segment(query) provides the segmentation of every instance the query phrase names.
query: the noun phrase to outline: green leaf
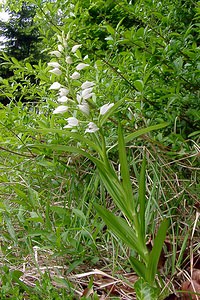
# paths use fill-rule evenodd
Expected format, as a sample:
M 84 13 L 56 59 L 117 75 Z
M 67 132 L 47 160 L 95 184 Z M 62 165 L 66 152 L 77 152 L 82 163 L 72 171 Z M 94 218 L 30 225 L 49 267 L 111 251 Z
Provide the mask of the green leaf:
M 55 151 L 59 151 L 73 153 L 79 154 L 84 156 L 85 157 L 86 157 L 95 163 L 98 160 L 85 151 L 76 147 L 62 145 L 54 144 L 36 144 L 30 145 L 29 143 L 28 147 L 33 149 L 36 148 L 36 149 L 45 148 L 50 149 Z
M 169 125 L 169 123 L 164 122 L 166 123 L 156 124 L 158 125 L 149 126 L 149 127 L 138 130 L 130 134 L 125 137 L 125 143 L 127 143 L 136 138 L 142 135 L 152 131 L 155 130 L 157 130 L 165 127 Z
M 200 135 L 200 131 L 194 131 L 193 133 L 189 134 L 188 138 L 189 137 L 192 137 L 196 135 Z
M 115 31 L 110 25 L 106 25 L 106 28 L 109 34 L 110 33 L 112 35 L 116 34 L 115 33 Z
M 146 197 L 146 178 L 145 174 L 146 170 L 146 157 L 144 153 L 144 156 L 140 173 L 139 182 L 139 207 L 140 225 L 140 233 L 143 240 L 145 240 L 145 215 Z
M 113 170 L 109 168 L 103 163 L 99 161 L 95 161 L 96 166 L 97 166 L 100 177 L 105 187 L 112 198 L 114 202 L 118 207 L 131 222 L 136 216 L 135 210 L 132 207 L 129 200 L 127 200 L 127 195 L 118 179 L 117 175 L 113 172 Z
M 89 146 L 99 154 L 102 156 L 103 156 L 101 149 L 94 143 L 89 139 L 82 135 L 78 133 L 76 133 L 69 131 L 61 129 L 58 129 L 48 128 L 46 129 L 30 129 L 26 131 L 31 132 L 39 132 L 45 134 L 49 133 L 50 134 L 56 133 L 67 136 L 68 137 L 75 140 L 82 142 L 84 144 Z
M 165 127 L 169 125 L 169 123 L 163 122 L 165 123 L 161 123 L 156 125 L 150 126 L 146 128 L 143 128 L 125 136 L 124 141 L 125 139 L 125 144 L 142 135 L 150 132 L 154 130 L 157 130 Z M 115 144 L 111 147 L 109 148 L 107 152 L 108 152 L 112 149 L 116 147 L 119 144 L 117 143 Z
M 155 281 L 155 277 L 157 272 L 158 263 L 162 249 L 165 239 L 166 235 L 169 225 L 169 219 L 164 219 L 161 224 L 158 230 L 154 243 L 152 250 L 149 256 L 149 263 L 147 271 L 147 275 L 148 281 L 152 283 Z
M 146 266 L 144 264 L 134 257 L 130 257 L 129 259 L 134 270 L 137 274 L 139 276 L 145 279 L 146 275 Z
M 146 281 L 141 278 L 134 284 L 135 293 L 136 291 L 137 300 L 157 300 L 159 298 L 160 290 L 157 288 L 153 287 L 146 282 Z
M 130 179 L 129 168 L 127 160 L 126 151 L 125 147 L 124 138 L 121 125 L 119 121 L 118 128 L 118 140 L 119 154 L 120 168 L 122 180 L 122 184 L 127 196 L 127 200 L 130 202 L 129 204 L 131 208 L 131 205 L 134 210 L 134 202 L 132 189 L 132 185 Z
M 144 88 L 144 84 L 142 80 L 136 80 L 134 83 L 134 85 L 138 91 L 142 92 Z
M 137 237 L 134 229 L 130 227 L 124 219 L 120 217 L 115 216 L 115 215 L 106 209 L 95 203 L 94 205 L 97 211 L 107 225 L 117 237 L 121 239 L 126 245 L 132 249 L 136 250 L 137 252 L 146 263 L 148 261 L 146 249 L 144 249 L 142 244 L 140 242 Z

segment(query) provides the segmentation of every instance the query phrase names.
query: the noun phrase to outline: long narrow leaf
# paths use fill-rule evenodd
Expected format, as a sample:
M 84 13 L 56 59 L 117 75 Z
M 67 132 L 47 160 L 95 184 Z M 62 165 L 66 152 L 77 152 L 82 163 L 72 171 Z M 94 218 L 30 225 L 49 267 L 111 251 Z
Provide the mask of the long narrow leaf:
M 125 192 L 116 175 L 115 175 L 106 168 L 105 165 L 100 162 L 96 163 L 99 173 L 100 177 L 103 182 L 105 187 L 112 198 L 114 202 L 118 207 L 126 216 L 131 222 L 136 216 L 136 214 L 134 210 L 130 206 L 128 202 L 127 204 L 127 196 Z
M 62 145 L 54 144 L 29 144 L 28 147 L 34 149 L 46 148 L 49 149 L 56 151 L 69 152 L 69 153 L 80 154 L 89 159 L 93 162 L 95 163 L 96 159 L 98 162 L 98 159 L 94 157 L 85 151 L 79 148 L 75 147 Z
M 127 143 L 136 138 L 137 137 L 138 137 L 151 131 L 160 129 L 165 127 L 169 125 L 170 124 L 165 122 L 160 124 L 159 124 L 147 127 L 148 128 L 144 128 L 130 134 L 125 137 L 125 143 Z
M 139 185 L 139 203 L 140 209 L 139 207 L 140 225 L 140 233 L 143 240 L 145 240 L 145 207 L 146 199 L 145 195 L 146 189 L 146 178 L 145 174 L 146 170 L 146 157 L 144 153 L 144 158 L 142 163 L 141 172 L 140 170 Z
M 100 148 L 93 142 L 89 139 L 82 135 L 78 133 L 73 132 L 61 129 L 46 128 L 44 129 L 33 129 L 27 130 L 33 132 L 31 131 L 39 132 L 45 134 L 50 133 L 48 134 L 55 133 L 56 133 L 64 135 L 72 139 L 82 142 L 87 145 L 89 146 L 99 154 L 102 156 L 103 156 L 103 154 Z
M 147 276 L 150 282 L 153 284 L 155 277 L 157 271 L 158 263 L 162 249 L 163 245 L 166 235 L 169 225 L 169 219 L 164 219 L 161 224 L 158 230 L 156 238 L 155 238 L 153 247 L 151 252 L 149 256 L 149 263 L 147 271 Z
M 137 274 L 140 278 L 141 277 L 146 280 L 146 268 L 145 264 L 144 264 L 137 259 L 133 257 L 130 257 L 129 259 L 134 270 Z
M 132 249 L 136 250 L 143 260 L 147 263 L 148 259 L 147 257 L 148 255 L 148 251 L 147 253 L 145 248 L 144 250 L 142 243 L 141 245 L 138 239 L 136 235 L 134 229 L 129 226 L 125 220 L 121 218 L 116 216 L 112 213 L 110 212 L 106 209 L 97 204 L 94 204 L 95 207 L 97 211 L 107 225 L 112 231 L 115 235 L 119 237 L 126 245 Z
M 127 135 L 124 139 L 125 140 L 125 144 L 144 134 L 149 133 L 149 132 L 163 128 L 169 125 L 170 124 L 165 122 L 160 124 L 159 124 L 147 127 L 148 128 L 143 128 L 132 133 Z M 114 148 L 119 144 L 117 143 L 115 144 L 108 149 L 107 152 L 108 152 Z
M 134 209 L 134 203 L 133 198 L 132 185 L 130 180 L 129 167 L 127 162 L 127 158 L 124 140 L 122 129 L 120 122 L 119 121 L 118 128 L 118 140 L 119 156 L 120 166 L 122 181 L 123 187 L 127 195 L 127 199 L 130 203 L 129 204 L 130 208 L 132 206 Z

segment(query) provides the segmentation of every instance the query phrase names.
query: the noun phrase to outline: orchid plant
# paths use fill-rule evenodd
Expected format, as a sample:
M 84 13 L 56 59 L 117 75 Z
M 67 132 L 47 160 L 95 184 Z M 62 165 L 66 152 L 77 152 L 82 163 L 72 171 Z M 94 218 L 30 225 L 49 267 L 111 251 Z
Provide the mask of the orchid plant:
M 147 226 L 145 218 L 147 198 L 146 200 L 145 184 L 146 182 L 145 176 L 146 164 L 145 152 L 140 174 L 139 187 L 139 195 L 137 199 L 133 196 L 133 191 L 126 154 L 126 144 L 135 138 L 151 131 L 165 127 L 168 124 L 164 123 L 140 129 L 125 136 L 119 117 L 116 118 L 118 125 L 118 138 L 112 146 L 106 145 L 106 141 L 104 133 L 104 125 L 112 116 L 117 115 L 120 109 L 125 103 L 125 97 L 115 102 L 99 103 L 95 91 L 97 87 L 97 83 L 93 80 L 81 80 L 83 72 L 90 70 L 89 76 L 95 72 L 95 67 L 91 66 L 88 56 L 82 58 L 81 51 L 82 44 L 70 45 L 69 34 L 66 36 L 63 32 L 62 35 L 58 35 L 59 44 L 57 50 L 51 51 L 52 59 L 48 64 L 52 82 L 49 90 L 56 99 L 55 107 L 52 113 L 63 120 L 61 128 L 42 129 L 37 131 L 45 133 L 49 132 L 54 133 L 64 134 L 70 138 L 69 145 L 38 145 L 38 147 L 43 147 L 50 148 L 57 151 L 63 151 L 73 153 L 77 153 L 86 157 L 94 163 L 98 170 L 99 175 L 105 187 L 115 204 L 121 212 L 124 218 L 117 216 L 104 207 L 95 204 L 96 209 L 105 222 L 115 235 L 123 241 L 129 248 L 134 250 L 137 255 L 130 258 L 130 262 L 140 279 L 134 284 L 138 299 L 160 299 L 160 290 L 157 284 L 157 268 L 160 255 L 165 238 L 169 223 L 168 219 L 163 219 L 155 237 L 153 249 L 149 252 L 146 246 L 146 242 Z M 120 172 L 115 170 L 109 158 L 109 154 L 112 149 L 118 147 L 119 159 L 119 168 Z M 72 140 L 77 142 L 77 146 L 70 144 Z

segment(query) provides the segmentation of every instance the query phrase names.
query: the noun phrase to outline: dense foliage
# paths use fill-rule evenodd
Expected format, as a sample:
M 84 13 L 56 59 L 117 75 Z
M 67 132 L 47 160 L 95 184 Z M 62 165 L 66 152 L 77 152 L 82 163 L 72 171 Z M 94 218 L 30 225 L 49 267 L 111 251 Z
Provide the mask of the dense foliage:
M 94 278 L 84 284 L 77 285 L 68 274 L 83 273 L 95 268 L 111 270 L 113 276 L 122 271 L 129 273 L 133 269 L 139 278 L 133 286 L 138 299 L 164 299 L 171 293 L 177 296 L 185 277 L 178 277 L 182 268 L 187 273 L 192 259 L 195 268 L 199 270 L 199 243 L 198 238 L 199 197 L 200 75 L 200 38 L 199 33 L 200 3 L 191 0 L 141 1 L 110 0 L 60 1 L 14 1 L 7 1 L 6 7 L 10 12 L 10 22 L 0 24 L 1 31 L 8 38 L 1 51 L 0 98 L 0 150 L 2 154 L 0 160 L 0 205 L 2 270 L 1 274 L 1 300 L 11 296 L 20 299 L 27 295 L 31 299 L 62 299 L 74 299 L 74 294 L 85 297 L 91 292 L 93 299 L 100 299 L 99 292 Z M 32 279 L 28 281 L 30 255 L 34 258 Z M 122 295 L 116 287 L 119 298 L 127 300 Z M 109 288 L 108 295 L 115 291 Z M 129 297 L 127 288 L 125 297 Z M 194 289 L 189 292 L 200 292 Z

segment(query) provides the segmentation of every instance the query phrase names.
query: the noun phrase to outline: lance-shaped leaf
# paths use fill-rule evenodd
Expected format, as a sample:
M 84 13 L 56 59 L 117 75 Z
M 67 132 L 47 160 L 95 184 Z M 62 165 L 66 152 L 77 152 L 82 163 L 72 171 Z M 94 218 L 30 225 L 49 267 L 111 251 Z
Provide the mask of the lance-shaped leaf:
M 146 264 L 148 261 L 148 254 L 147 250 L 143 248 L 143 244 L 140 243 L 134 229 L 128 225 L 126 221 L 122 218 L 116 216 L 111 212 L 97 204 L 94 204 L 95 207 L 97 211 L 107 225 L 117 237 L 121 239 L 126 245 L 132 249 L 134 249 L 141 257 Z
M 140 173 L 139 182 L 139 207 L 140 225 L 140 234 L 143 240 L 145 240 L 145 207 L 146 199 L 145 195 L 146 187 L 145 188 L 146 182 L 146 178 L 145 174 L 146 170 L 146 158 L 144 154 L 144 158 L 143 160 L 141 169 Z
M 147 270 L 147 274 L 148 282 L 152 282 L 150 283 L 153 284 L 155 280 L 155 278 L 157 271 L 158 264 L 160 256 L 162 250 L 163 244 L 165 240 L 167 231 L 169 226 L 169 219 L 164 219 L 161 224 L 158 230 L 154 243 L 153 247 L 149 256 L 149 262 Z

